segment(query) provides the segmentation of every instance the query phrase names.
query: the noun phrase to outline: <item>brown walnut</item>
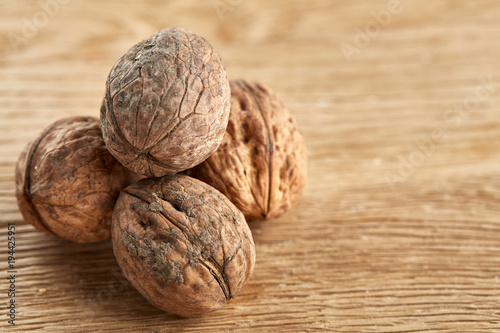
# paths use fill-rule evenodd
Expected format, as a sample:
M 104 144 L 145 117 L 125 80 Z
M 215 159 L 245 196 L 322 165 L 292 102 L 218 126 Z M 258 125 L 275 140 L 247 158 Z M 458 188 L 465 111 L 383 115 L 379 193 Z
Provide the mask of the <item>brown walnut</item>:
M 111 153 L 124 165 L 132 171 L 151 177 L 158 177 L 187 169 L 201 162 L 217 149 L 224 134 L 230 107 L 230 96 L 229 83 L 223 63 L 218 53 L 206 39 L 181 28 L 170 28 L 159 31 L 147 39 L 135 45 L 122 55 L 109 74 L 106 85 L 106 91 L 101 108 L 101 125 L 105 142 Z
M 307 163 L 305 143 L 292 114 L 287 110 L 281 100 L 268 88 L 259 83 L 249 83 L 243 80 L 231 80 L 231 108 L 228 127 L 219 149 L 205 161 L 186 173 L 207 183 L 222 192 L 242 211 L 248 221 L 272 218 L 282 214 L 298 201 L 306 181 Z
M 243 286 L 253 271 L 255 260 L 255 247 L 250 230 L 240 211 L 225 197 L 219 192 L 205 183 L 184 175 L 169 175 L 162 178 L 144 179 L 122 190 L 113 213 L 112 237 L 115 256 L 126 277 L 137 290 L 155 306 L 170 313 L 188 317 L 197 316 L 222 308 L 228 300 L 239 294 Z
M 16 167 L 16 195 L 19 208 L 25 220 L 40 230 L 71 241 L 81 243 L 97 242 L 110 238 L 112 211 L 120 190 L 134 180 L 135 176 L 122 166 L 118 162 L 107 150 L 103 141 L 98 119 L 91 117 L 73 117 L 57 121 L 48 127 L 25 147 L 18 160 Z

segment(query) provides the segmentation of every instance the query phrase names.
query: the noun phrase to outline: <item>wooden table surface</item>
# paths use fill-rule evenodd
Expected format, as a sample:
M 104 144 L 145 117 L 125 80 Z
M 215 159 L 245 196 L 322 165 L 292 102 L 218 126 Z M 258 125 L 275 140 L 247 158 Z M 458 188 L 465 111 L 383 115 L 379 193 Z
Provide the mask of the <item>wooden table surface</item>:
M 0 331 L 34 331 L 227 332 L 281 331 L 286 332 L 500 332 L 500 4 L 497 0 L 457 1 L 365 0 L 345 1 L 251 0 L 167 1 L 0 0 L 0 180 L 1 314 Z M 72 244 L 41 233 L 23 221 L 14 197 L 14 165 L 22 148 L 35 135 L 58 118 L 77 115 L 98 115 L 107 73 L 123 51 L 154 32 L 169 26 L 182 26 L 208 38 L 221 53 L 230 77 L 259 81 L 273 88 L 293 113 L 305 136 L 309 157 L 308 182 L 300 203 L 280 218 L 251 224 L 257 250 L 256 270 L 239 298 L 230 301 L 223 310 L 199 318 L 186 320 L 155 309 L 125 281 L 114 258 L 110 242 L 85 245 Z M 16 326 L 8 325 L 7 223 L 16 224 L 15 282 Z

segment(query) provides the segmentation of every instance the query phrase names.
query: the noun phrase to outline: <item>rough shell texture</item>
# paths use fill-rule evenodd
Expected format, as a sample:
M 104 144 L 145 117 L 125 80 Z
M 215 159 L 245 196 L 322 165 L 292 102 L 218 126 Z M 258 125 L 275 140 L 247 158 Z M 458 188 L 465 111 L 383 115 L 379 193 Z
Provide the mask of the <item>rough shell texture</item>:
M 180 28 L 168 28 L 160 31 L 126 51 L 113 67 L 108 77 L 106 90 L 101 109 L 101 125 L 106 144 L 111 153 L 124 165 L 133 171 L 151 177 L 158 177 L 190 168 L 206 159 L 219 145 L 227 125 L 230 105 L 230 96 L 229 83 L 222 60 L 215 49 L 206 39 Z
M 205 161 L 187 172 L 192 176 L 212 185 L 228 197 L 244 214 L 247 220 L 261 220 L 276 217 L 282 214 L 298 201 L 306 181 L 307 163 L 305 144 L 301 133 L 292 115 L 273 92 L 259 83 L 249 83 L 243 80 L 231 80 L 232 103 L 228 126 L 223 140 L 218 150 Z
M 225 305 L 226 301 L 238 295 L 253 270 L 255 261 L 255 249 L 251 233 L 240 211 L 219 192 L 206 184 L 184 175 L 170 175 L 162 178 L 144 179 L 124 189 L 119 196 L 113 216 L 112 235 L 114 253 L 124 274 L 134 287 L 155 306 L 167 312 L 187 317 L 196 316 L 219 309 Z
M 25 220 L 40 230 L 74 242 L 84 243 L 101 241 L 110 238 L 112 210 L 120 190 L 134 180 L 134 176 L 120 164 L 107 150 L 101 135 L 98 119 L 89 117 L 75 117 L 59 120 L 48 127 L 37 137 L 25 147 L 18 160 L 16 167 L 16 195 L 19 208 Z

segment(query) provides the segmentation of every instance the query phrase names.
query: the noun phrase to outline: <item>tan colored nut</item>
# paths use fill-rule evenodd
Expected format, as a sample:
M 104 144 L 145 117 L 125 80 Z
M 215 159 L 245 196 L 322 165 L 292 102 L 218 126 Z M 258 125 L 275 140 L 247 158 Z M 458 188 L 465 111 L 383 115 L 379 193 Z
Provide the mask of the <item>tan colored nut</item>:
M 302 135 L 292 115 L 272 91 L 259 83 L 249 83 L 243 80 L 232 80 L 230 83 L 232 98 L 231 110 L 227 130 L 219 149 L 204 162 L 186 173 L 203 181 L 216 188 L 229 198 L 243 213 L 248 221 L 268 219 L 281 215 L 298 201 L 306 181 L 307 165 L 306 149 Z
M 237 296 L 252 273 L 255 262 L 255 247 L 250 230 L 241 213 L 230 201 L 219 192 L 205 183 L 184 175 L 173 175 L 154 179 L 144 179 L 122 190 L 113 213 L 112 237 L 115 256 L 126 277 L 135 288 L 155 306 L 167 312 L 187 317 L 197 316 L 222 308 L 228 300 Z
M 222 139 L 226 127 L 230 104 L 229 82 L 221 59 L 214 47 L 205 39 L 195 34 L 180 28 L 168 28 L 160 31 L 134 46 L 122 55 L 110 72 L 107 81 L 106 90 L 101 109 L 101 125 L 105 142 L 109 150 L 121 163 L 134 172 L 151 177 L 160 177 L 167 174 L 182 171 L 200 163 L 216 150 Z
M 97 242 L 110 238 L 112 211 L 120 190 L 134 180 L 135 176 L 117 162 L 115 158 L 108 152 L 102 138 L 98 119 L 91 117 L 74 117 L 57 121 L 48 127 L 25 147 L 18 160 L 16 167 L 16 195 L 19 208 L 25 220 L 40 230 L 77 243 Z

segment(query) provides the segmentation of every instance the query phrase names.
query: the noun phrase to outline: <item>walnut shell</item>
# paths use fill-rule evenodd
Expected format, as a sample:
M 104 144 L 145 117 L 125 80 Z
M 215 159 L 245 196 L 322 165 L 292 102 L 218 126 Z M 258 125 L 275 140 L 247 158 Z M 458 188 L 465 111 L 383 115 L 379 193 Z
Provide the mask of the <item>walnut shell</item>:
M 159 31 L 147 39 L 135 45 L 122 55 L 110 72 L 107 81 L 106 90 L 101 109 L 101 125 L 105 142 L 109 150 L 121 163 L 134 172 L 151 177 L 160 177 L 166 174 L 182 171 L 200 163 L 218 148 L 225 131 L 230 105 L 230 96 L 229 83 L 223 63 L 218 53 L 206 39 L 180 28 L 170 28 Z
M 24 148 L 17 162 L 16 169 L 16 195 L 19 209 L 25 220 L 40 230 L 77 243 L 97 242 L 110 238 L 112 211 L 120 190 L 134 180 L 134 176 L 117 161 L 107 150 L 102 137 L 98 119 L 91 117 L 74 117 L 57 121 L 48 127 Z
M 228 127 L 219 149 L 201 164 L 188 171 L 188 174 L 209 184 L 223 193 L 242 211 L 248 221 L 269 219 L 281 215 L 298 201 L 306 181 L 307 167 L 307 160 L 305 144 L 301 133 L 292 114 L 287 110 L 280 99 L 268 88 L 259 83 L 249 83 L 243 80 L 231 80 L 231 108 Z
M 162 178 L 144 179 L 122 190 L 113 213 L 112 237 L 115 256 L 126 277 L 135 288 L 155 306 L 167 312 L 187 317 L 197 316 L 222 308 L 228 300 L 237 296 L 252 273 L 255 262 L 255 247 L 250 230 L 241 212 L 225 197 L 219 192 L 205 183 L 184 175 L 170 175 Z

